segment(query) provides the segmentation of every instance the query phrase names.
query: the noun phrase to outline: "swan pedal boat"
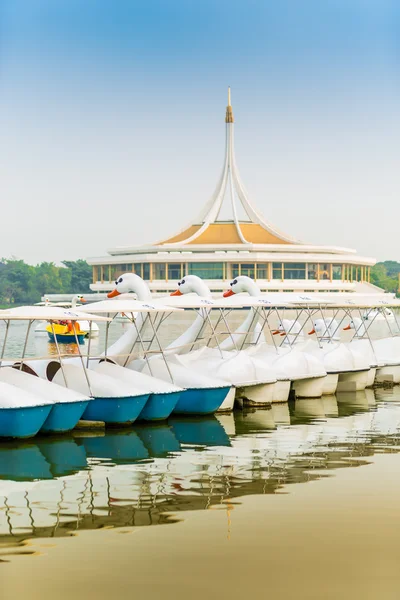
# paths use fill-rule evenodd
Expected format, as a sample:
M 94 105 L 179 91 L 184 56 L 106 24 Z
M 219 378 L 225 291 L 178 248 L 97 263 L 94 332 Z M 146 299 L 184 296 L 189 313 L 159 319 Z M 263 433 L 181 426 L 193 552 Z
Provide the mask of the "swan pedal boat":
M 129 354 L 137 339 L 146 314 L 151 318 L 151 314 L 178 312 L 182 309 L 147 300 L 143 301 L 138 301 L 131 298 L 122 297 L 91 304 L 84 309 L 94 313 L 114 315 L 123 312 L 126 316 L 131 315 L 133 323 L 112 347 L 107 349 L 107 355 L 99 365 L 91 361 L 91 369 L 114 371 L 120 375 L 124 372 L 116 368 L 125 369 L 124 380 L 127 381 L 129 372 L 131 378 L 143 375 L 157 379 L 158 390 L 152 392 L 149 404 L 143 412 L 141 418 L 151 420 L 166 418 L 168 408 L 172 408 L 172 413 L 181 414 L 212 414 L 218 409 L 229 394 L 233 395 L 232 386 L 223 380 L 204 376 L 191 369 L 179 364 L 172 353 L 164 357 L 165 352 L 160 347 L 160 352 L 147 360 L 131 360 Z M 145 292 L 147 286 L 141 278 L 133 274 L 128 275 L 132 275 L 126 293 L 137 290 L 132 290 L 133 284 L 138 283 L 145 286 Z M 169 397 L 167 402 L 166 394 L 175 394 Z M 119 362 L 128 363 L 123 367 Z M 141 296 L 139 287 L 137 295 Z M 133 314 L 139 315 L 134 319 Z M 166 390 L 165 385 L 171 386 Z M 176 400 L 175 407 L 171 407 Z M 159 387 L 164 384 L 163 390 Z M 103 365 L 107 360 L 107 366 Z
M 91 398 L 82 414 L 82 420 L 93 420 L 102 421 L 107 424 L 121 424 L 132 423 L 138 418 L 150 396 L 150 392 L 135 387 L 130 384 L 101 373 L 97 373 L 84 367 L 82 355 L 77 359 L 78 364 L 73 363 L 74 359 L 61 360 L 61 355 L 58 360 L 28 360 L 23 363 L 24 368 L 33 374 L 53 383 Z M 56 307 L 41 307 L 35 306 L 12 309 L 12 318 L 29 320 L 31 326 L 34 319 L 47 320 L 52 322 L 62 320 L 70 320 L 75 322 L 81 319 L 104 321 L 111 321 L 108 317 L 93 315 L 88 312 L 66 310 Z
M 5 413 L 9 418 L 5 419 L 0 411 L 0 437 L 31 437 L 39 432 L 48 433 L 58 433 L 68 431 L 74 428 L 91 401 L 91 394 L 82 394 L 39 378 L 39 371 L 43 363 L 47 364 L 52 361 L 37 360 L 24 361 L 24 356 L 14 361 L 0 361 L 0 383 L 3 390 L 5 385 L 8 390 L 10 407 L 14 409 Z M 66 319 L 74 321 L 82 315 L 56 307 L 49 307 L 27 306 L 0 312 L 0 319 L 6 322 L 6 331 L 3 344 L 2 356 L 4 356 L 11 320 L 27 321 L 28 325 L 25 343 L 26 348 L 31 327 L 36 320 L 43 320 L 52 322 Z M 84 317 L 90 319 L 108 320 L 104 318 L 85 314 Z M 3 408 L 9 408 L 6 402 Z
M 195 366 L 196 370 L 201 369 L 203 373 L 225 380 L 233 385 L 236 389 L 221 406 L 219 412 L 232 410 L 235 398 L 242 404 L 247 404 L 253 406 L 269 406 L 273 403 L 287 402 L 290 390 L 290 381 L 257 357 L 237 348 L 243 342 L 244 336 L 258 336 L 258 331 L 252 329 L 257 326 L 257 320 L 253 319 L 251 312 L 242 325 L 233 333 L 229 330 L 229 326 L 222 313 L 226 310 L 269 306 L 267 300 L 250 297 L 237 297 L 233 303 L 231 299 L 211 299 L 211 293 L 207 285 L 198 277 L 194 275 L 186 275 L 178 284 L 178 290 L 172 294 L 173 298 L 169 300 L 163 299 L 166 304 L 173 300 L 173 305 L 200 310 L 197 319 L 188 330 L 179 340 L 183 348 L 176 347 L 181 363 L 187 366 Z M 211 309 L 219 309 L 225 325 L 228 329 L 228 338 L 222 342 L 217 341 L 217 347 L 206 346 L 194 351 L 187 352 L 185 347 L 201 339 L 202 330 Z M 216 338 L 215 330 L 211 336 Z

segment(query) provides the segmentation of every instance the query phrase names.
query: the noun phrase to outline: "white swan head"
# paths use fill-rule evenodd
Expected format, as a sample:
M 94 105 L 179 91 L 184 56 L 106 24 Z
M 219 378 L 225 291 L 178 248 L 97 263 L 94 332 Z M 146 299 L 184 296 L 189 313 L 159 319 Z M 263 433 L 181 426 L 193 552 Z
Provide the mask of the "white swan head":
M 204 281 L 199 277 L 195 275 L 187 275 L 178 282 L 178 289 L 170 294 L 172 296 L 179 296 L 191 293 L 195 293 L 201 297 L 210 297 L 211 295 L 210 290 Z
M 255 282 L 250 278 L 246 276 L 239 276 L 230 282 L 229 287 L 223 294 L 224 297 L 228 297 L 240 293 L 247 292 L 251 296 L 260 296 L 261 292 Z
M 272 330 L 272 335 L 276 335 L 280 334 L 282 337 L 286 336 L 290 334 L 298 337 L 301 332 L 302 327 L 300 323 L 295 320 L 288 319 L 284 319 L 279 322 L 278 328 L 276 330 Z
M 84 303 L 86 302 L 86 300 L 83 295 L 75 295 L 72 299 L 71 303 L 76 305 L 77 302 Z
M 313 326 L 312 330 L 307 333 L 310 335 L 315 334 L 315 333 L 321 336 L 326 336 L 331 337 L 337 332 L 338 328 L 338 323 L 336 319 L 332 318 L 327 318 L 323 319 L 321 318 L 313 322 Z
M 347 326 L 343 328 L 344 331 L 353 330 L 354 330 L 359 334 L 364 334 L 366 330 L 366 328 L 362 319 L 358 317 L 353 317 L 352 319 Z
M 148 286 L 144 280 L 139 276 L 133 273 L 125 273 L 119 277 L 115 282 L 115 286 L 114 290 L 108 293 L 107 296 L 109 298 L 113 298 L 121 294 L 126 293 L 135 293 L 137 297 L 140 301 L 147 301 L 151 299 L 151 293 Z

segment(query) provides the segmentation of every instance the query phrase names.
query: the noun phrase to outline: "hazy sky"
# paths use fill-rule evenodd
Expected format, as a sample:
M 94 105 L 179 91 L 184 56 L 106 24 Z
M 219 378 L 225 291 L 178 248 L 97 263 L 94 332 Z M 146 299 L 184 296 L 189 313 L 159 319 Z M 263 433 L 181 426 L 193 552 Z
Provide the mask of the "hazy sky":
M 17 256 L 31 262 L 103 255 L 113 246 L 151 242 L 174 233 L 194 217 L 212 193 L 223 164 L 226 88 L 231 85 L 236 128 L 236 155 L 240 172 L 251 198 L 273 225 L 304 241 L 355 247 L 361 254 L 400 260 L 400 170 L 399 70 L 400 3 L 395 0 L 4 0 L 0 1 L 0 136 L 1 213 L 0 257 Z

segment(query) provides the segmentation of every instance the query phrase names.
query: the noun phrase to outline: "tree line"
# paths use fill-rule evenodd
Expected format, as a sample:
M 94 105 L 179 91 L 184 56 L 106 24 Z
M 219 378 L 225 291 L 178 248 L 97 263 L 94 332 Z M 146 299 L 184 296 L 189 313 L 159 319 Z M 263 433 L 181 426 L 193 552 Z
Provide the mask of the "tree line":
M 380 262 L 371 268 L 371 282 L 381 288 L 388 292 L 395 292 L 399 295 L 398 291 L 399 287 L 400 262 L 389 260 L 387 261 Z
M 17 259 L 0 259 L 0 301 L 1 305 L 20 304 L 31 304 L 40 301 L 43 295 L 54 293 L 67 294 L 86 293 L 90 292 L 90 284 L 92 280 L 92 268 L 85 260 L 69 261 L 62 261 L 62 266 L 58 266 L 51 262 L 43 262 L 34 266 Z
M 28 304 L 39 302 L 43 295 L 56 293 L 65 294 L 89 293 L 92 279 L 92 267 L 84 260 L 80 259 L 76 261 L 62 261 L 62 266 L 57 266 L 51 262 L 43 262 L 34 266 L 17 259 L 0 259 L 0 305 L 21 304 Z M 376 264 L 371 270 L 371 282 L 389 292 L 398 292 L 399 282 L 400 263 L 395 261 L 384 261 Z

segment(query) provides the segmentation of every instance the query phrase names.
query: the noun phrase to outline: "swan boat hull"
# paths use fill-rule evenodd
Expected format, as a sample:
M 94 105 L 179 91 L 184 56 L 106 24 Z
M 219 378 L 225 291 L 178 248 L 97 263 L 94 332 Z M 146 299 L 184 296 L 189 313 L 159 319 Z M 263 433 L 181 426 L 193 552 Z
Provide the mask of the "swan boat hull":
M 243 399 L 243 404 L 251 406 L 262 406 L 267 407 L 271 405 L 273 401 L 274 397 L 274 393 L 276 382 L 265 384 L 258 384 L 254 385 L 246 386 L 237 390 L 237 397 Z
M 337 391 L 340 392 L 353 392 L 365 390 L 368 384 L 368 379 L 370 368 L 365 370 L 344 372 L 340 373 L 338 382 Z
M 292 388 L 297 398 L 318 398 L 322 397 L 326 376 L 325 374 L 324 376 L 308 377 L 301 379 L 297 379 L 292 382 Z
M 332 373 L 328 372 L 324 382 L 323 389 L 323 393 L 324 397 L 325 395 L 329 396 L 334 395 L 337 389 L 339 377 L 339 373 Z
M 35 436 L 39 431 L 48 417 L 53 405 L 36 406 L 16 408 L 4 408 L 0 409 L 0 438 L 27 438 Z
M 376 383 L 379 384 L 392 384 L 392 385 L 400 383 L 400 365 L 386 365 L 377 368 L 376 377 Z
M 232 386 L 229 391 L 225 398 L 220 406 L 217 411 L 219 413 L 224 413 L 233 411 L 234 406 L 235 402 L 236 391 L 235 387 Z
M 95 398 L 89 402 L 82 416 L 82 420 L 101 421 L 107 424 L 125 424 L 135 422 L 148 401 L 149 394 L 144 394 L 117 398 L 113 397 L 107 398 Z
M 230 391 L 231 387 L 232 386 L 228 385 L 226 387 L 208 388 L 197 388 L 187 389 L 182 392 L 174 409 L 173 414 L 207 415 L 215 413 L 220 407 Z
M 161 393 L 152 393 L 138 417 L 138 420 L 153 421 L 165 420 L 169 417 L 175 408 L 182 392 Z
M 90 400 L 85 401 L 67 402 L 58 403 L 53 405 L 49 415 L 41 428 L 41 432 L 48 433 L 59 433 L 69 431 L 74 429 L 89 404 Z

